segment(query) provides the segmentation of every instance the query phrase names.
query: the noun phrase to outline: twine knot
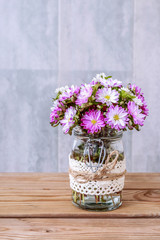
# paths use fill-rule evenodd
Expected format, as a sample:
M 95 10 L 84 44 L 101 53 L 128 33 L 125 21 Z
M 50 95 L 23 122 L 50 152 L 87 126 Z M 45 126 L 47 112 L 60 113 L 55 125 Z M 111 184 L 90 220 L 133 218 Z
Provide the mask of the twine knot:
M 89 181 L 96 181 L 113 180 L 119 178 L 125 175 L 126 171 L 126 170 L 120 173 L 111 173 L 111 170 L 114 169 L 115 166 L 117 162 L 119 155 L 118 151 L 117 150 L 113 150 L 108 156 L 105 162 L 102 167 L 95 172 L 94 173 L 90 173 L 86 171 L 74 171 L 73 169 L 69 168 L 69 174 L 73 176 L 75 180 L 79 183 L 86 183 Z M 115 155 L 115 157 L 110 163 L 110 160 L 113 155 Z

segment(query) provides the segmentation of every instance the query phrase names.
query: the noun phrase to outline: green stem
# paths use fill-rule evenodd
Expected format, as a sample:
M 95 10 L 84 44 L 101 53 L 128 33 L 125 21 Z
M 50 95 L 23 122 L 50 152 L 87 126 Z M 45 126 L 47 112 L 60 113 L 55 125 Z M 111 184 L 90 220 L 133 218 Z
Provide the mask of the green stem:
M 80 197 L 80 204 L 81 206 L 82 195 L 83 194 L 79 193 Z
M 82 194 L 82 199 L 84 205 L 84 194 Z
M 76 192 L 75 190 L 74 197 L 74 202 L 77 202 L 77 199 Z
M 112 196 L 112 194 L 110 194 L 112 202 L 113 202 L 114 207 L 115 207 L 115 203 L 114 200 Z
M 104 200 L 104 195 L 101 195 L 101 202 L 106 202 L 105 198 Z
M 96 205 L 98 202 L 98 196 L 96 194 L 95 197 Z

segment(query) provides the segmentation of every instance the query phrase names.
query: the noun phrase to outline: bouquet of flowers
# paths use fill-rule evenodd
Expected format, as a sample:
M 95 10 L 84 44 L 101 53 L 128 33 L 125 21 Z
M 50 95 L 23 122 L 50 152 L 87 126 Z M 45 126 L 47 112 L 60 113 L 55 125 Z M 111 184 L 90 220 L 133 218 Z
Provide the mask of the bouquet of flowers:
M 112 76 L 106 76 L 103 72 L 96 75 L 89 84 L 82 84 L 79 86 L 64 87 L 56 89 L 57 96 L 52 100 L 54 101 L 50 116 L 50 122 L 52 126 L 62 125 L 64 134 L 72 134 L 72 130 L 74 129 L 75 138 L 72 150 L 69 156 L 69 168 L 70 186 L 72 190 L 72 199 L 74 204 L 84 208 L 95 210 L 103 209 L 110 210 L 118 208 L 122 203 L 122 198 L 121 194 L 124 184 L 126 168 L 126 164 L 122 141 L 122 131 L 135 129 L 140 131 L 140 126 L 143 126 L 144 122 L 148 113 L 148 108 L 140 88 L 134 84 L 130 84 L 126 87 L 123 86 L 121 81 L 112 79 Z
M 144 96 L 139 87 L 134 84 L 128 84 L 126 88 L 123 86 L 121 81 L 114 79 L 113 80 L 111 76 L 107 76 L 103 73 L 101 73 L 96 75 L 89 84 L 81 84 L 81 86 L 72 86 L 70 87 L 66 86 L 61 88 L 56 89 L 57 96 L 53 100 L 53 106 L 51 109 L 50 120 L 50 124 L 54 127 L 60 124 L 63 126 L 63 133 L 72 135 L 72 131 L 76 126 L 80 126 L 83 131 L 91 135 L 96 134 L 110 130 L 111 131 L 117 131 L 115 132 L 122 130 L 126 132 L 127 128 L 131 130 L 135 128 L 136 130 L 140 130 L 140 126 L 143 126 L 145 118 L 148 114 L 148 110 L 147 105 L 145 101 Z

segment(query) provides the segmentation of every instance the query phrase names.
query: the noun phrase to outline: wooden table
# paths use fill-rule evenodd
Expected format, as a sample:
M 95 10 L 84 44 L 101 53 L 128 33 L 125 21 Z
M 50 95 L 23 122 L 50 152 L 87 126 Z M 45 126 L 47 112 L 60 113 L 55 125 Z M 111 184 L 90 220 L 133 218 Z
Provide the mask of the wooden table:
M 94 212 L 82 210 L 71 204 L 71 191 L 69 187 L 68 174 L 34 173 L 0 173 L 0 240 L 18 240 L 22 239 L 37 240 L 50 240 L 63 239 L 67 240 L 87 239 L 94 240 L 105 239 L 135 239 L 142 240 L 140 239 L 151 240 L 156 239 L 160 240 L 160 173 L 130 173 L 126 175 L 125 188 L 123 192 L 123 204 L 119 209 L 108 212 Z

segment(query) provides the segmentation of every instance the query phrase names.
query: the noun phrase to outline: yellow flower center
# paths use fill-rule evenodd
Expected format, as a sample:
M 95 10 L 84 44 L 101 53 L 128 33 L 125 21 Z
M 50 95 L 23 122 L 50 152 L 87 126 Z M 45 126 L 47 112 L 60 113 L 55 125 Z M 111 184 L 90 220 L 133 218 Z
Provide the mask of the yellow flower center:
M 107 95 L 106 94 L 105 99 L 109 100 L 111 98 L 109 97 L 111 96 Z
M 115 121 L 119 120 L 119 118 L 120 120 L 119 115 L 115 114 L 114 117 L 113 117 Z
M 93 119 L 92 121 L 91 119 L 91 121 L 94 126 L 97 122 L 97 121 Z

